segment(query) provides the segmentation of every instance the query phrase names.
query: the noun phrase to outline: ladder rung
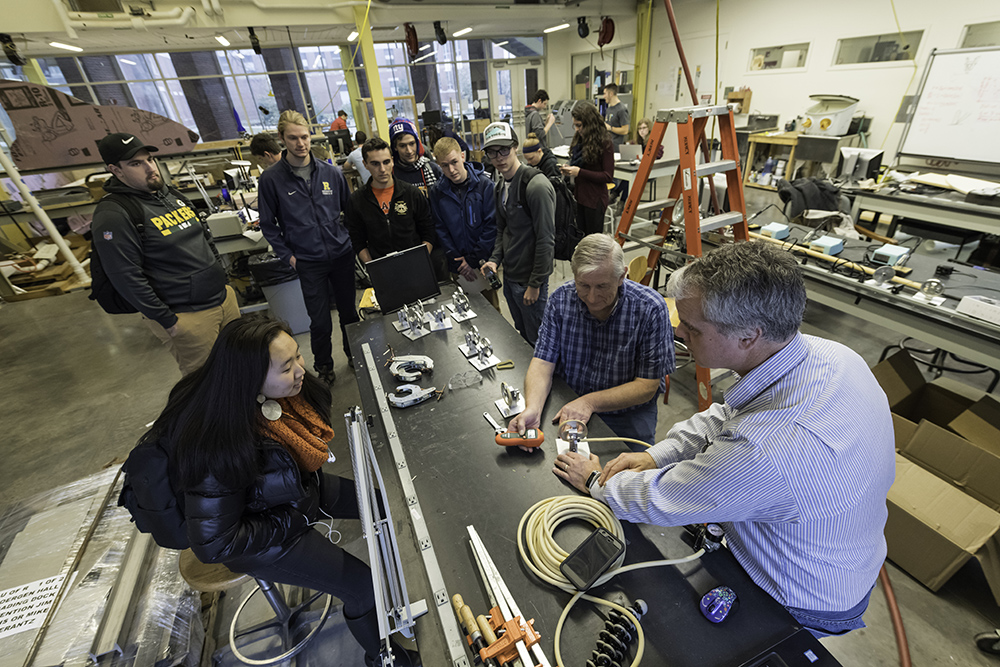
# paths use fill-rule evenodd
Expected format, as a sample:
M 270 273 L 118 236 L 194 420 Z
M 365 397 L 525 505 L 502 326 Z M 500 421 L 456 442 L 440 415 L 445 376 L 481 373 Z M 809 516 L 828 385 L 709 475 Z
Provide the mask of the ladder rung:
M 731 171 L 735 170 L 736 166 L 735 160 L 721 160 L 719 161 L 709 162 L 697 165 L 696 169 L 698 177 L 705 177 L 713 174 Z
M 660 235 L 654 235 L 632 240 L 627 242 L 622 246 L 623 252 L 628 252 L 640 248 L 647 248 L 654 247 L 658 248 L 660 244 L 664 241 L 664 237 Z
M 728 212 L 706 218 L 701 221 L 700 226 L 700 232 L 707 232 L 727 226 L 737 224 L 743 221 L 744 217 L 740 211 Z
M 677 200 L 673 199 L 660 199 L 658 200 L 640 202 L 635 211 L 637 214 L 648 211 L 666 208 L 675 204 Z

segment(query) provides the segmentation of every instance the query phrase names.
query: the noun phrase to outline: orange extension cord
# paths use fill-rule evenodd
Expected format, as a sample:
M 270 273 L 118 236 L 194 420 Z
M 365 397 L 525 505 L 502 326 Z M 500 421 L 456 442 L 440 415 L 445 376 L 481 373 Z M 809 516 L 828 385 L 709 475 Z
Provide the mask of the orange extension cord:
M 911 661 L 907 639 L 901 616 L 890 580 L 884 564 L 880 569 L 879 578 L 880 582 L 882 583 L 896 638 L 898 648 L 900 665 L 902 667 L 911 667 Z

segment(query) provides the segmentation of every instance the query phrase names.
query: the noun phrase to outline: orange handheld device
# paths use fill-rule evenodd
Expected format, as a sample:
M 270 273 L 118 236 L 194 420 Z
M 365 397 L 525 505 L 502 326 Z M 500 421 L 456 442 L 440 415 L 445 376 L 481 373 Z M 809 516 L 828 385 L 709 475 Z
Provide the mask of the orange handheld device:
M 512 431 L 499 433 L 495 436 L 495 440 L 498 445 L 509 446 L 539 447 L 544 441 L 544 434 L 540 429 L 532 428 L 528 428 L 523 436 L 516 431 Z

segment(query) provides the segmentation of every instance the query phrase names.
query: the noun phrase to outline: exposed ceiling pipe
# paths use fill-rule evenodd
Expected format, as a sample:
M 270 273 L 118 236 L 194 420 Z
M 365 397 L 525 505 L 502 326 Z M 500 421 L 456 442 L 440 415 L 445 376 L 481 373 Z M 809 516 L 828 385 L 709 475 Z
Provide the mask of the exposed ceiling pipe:
M 214 16 L 216 12 L 210 0 L 202 0 L 202 4 L 203 10 L 207 16 Z

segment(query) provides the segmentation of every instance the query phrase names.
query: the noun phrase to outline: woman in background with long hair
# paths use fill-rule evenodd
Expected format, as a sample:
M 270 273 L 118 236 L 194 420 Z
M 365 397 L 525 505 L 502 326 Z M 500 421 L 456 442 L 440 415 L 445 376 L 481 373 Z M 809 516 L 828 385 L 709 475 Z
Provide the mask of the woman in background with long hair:
M 575 134 L 571 144 L 569 165 L 561 167 L 562 173 L 575 179 L 574 193 L 577 201 L 577 222 L 584 234 L 601 233 L 604 229 L 604 219 L 609 199 L 607 185 L 613 181 L 614 165 L 614 150 L 606 129 L 604 121 L 593 104 L 583 102 L 574 106 L 572 113 Z

